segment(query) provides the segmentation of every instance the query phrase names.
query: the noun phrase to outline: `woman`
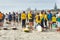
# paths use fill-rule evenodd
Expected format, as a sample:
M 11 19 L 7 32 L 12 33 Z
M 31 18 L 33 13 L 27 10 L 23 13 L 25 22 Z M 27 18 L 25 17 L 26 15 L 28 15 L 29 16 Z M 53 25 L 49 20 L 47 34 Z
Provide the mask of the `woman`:
M 45 11 L 43 13 L 44 20 L 44 24 L 46 25 L 44 25 L 47 30 L 47 22 L 48 18 L 47 20 L 47 15 Z
M 41 11 L 40 15 L 41 25 L 43 31 L 44 29 L 44 14 L 43 16 L 44 11 L 45 10 Z
M 26 14 L 24 10 L 23 13 L 21 15 L 22 27 L 22 28 L 26 28 Z
M 33 24 L 33 19 L 32 12 L 31 10 L 28 14 L 29 25 L 31 30 L 33 30 L 33 26 L 32 28 Z

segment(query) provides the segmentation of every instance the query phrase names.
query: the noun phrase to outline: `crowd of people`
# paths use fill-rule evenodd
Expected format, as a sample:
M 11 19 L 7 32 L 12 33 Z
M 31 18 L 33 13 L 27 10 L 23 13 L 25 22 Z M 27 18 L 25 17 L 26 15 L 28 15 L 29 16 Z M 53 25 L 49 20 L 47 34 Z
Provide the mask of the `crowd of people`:
M 34 14 L 33 13 L 32 11 L 28 11 L 27 14 L 24 10 L 23 12 L 19 14 L 20 13 L 16 12 L 11 13 L 11 12 L 4 14 L 1 12 L 0 13 L 0 26 L 3 26 L 4 18 L 6 21 L 7 23 L 7 21 L 11 24 L 12 21 L 15 23 L 19 24 L 20 21 L 22 24 L 22 28 L 26 28 L 26 24 L 28 24 L 30 29 L 33 30 L 34 30 L 34 26 L 33 28 L 34 24 L 34 21 L 36 23 L 35 27 L 36 25 L 40 25 L 44 31 L 44 29 L 48 30 L 46 29 L 52 29 L 53 25 L 54 26 L 59 29 L 56 30 L 60 31 L 60 11 L 54 14 L 49 10 L 47 12 L 43 10 L 39 13 L 40 12 L 38 12 Z M 26 22 L 27 19 L 28 22 Z

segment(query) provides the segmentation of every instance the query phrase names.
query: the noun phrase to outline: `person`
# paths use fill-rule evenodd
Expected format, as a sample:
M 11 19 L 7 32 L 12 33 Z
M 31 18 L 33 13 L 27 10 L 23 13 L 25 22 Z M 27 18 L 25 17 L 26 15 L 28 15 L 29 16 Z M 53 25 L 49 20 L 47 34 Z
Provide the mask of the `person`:
M 32 14 L 32 23 L 34 27 L 34 20 L 35 16 L 33 11 Z
M 6 22 L 7 24 L 8 21 L 8 16 L 7 12 L 5 16 Z
M 44 20 L 44 24 L 46 25 L 44 25 L 47 31 L 48 26 L 47 28 L 47 23 L 48 19 L 47 18 L 47 14 L 45 10 L 43 13 Z
M 21 13 L 19 13 L 18 17 L 19 15 L 19 20 L 21 23 Z
M 58 16 L 58 12 L 56 12 L 56 19 Z
M 57 24 L 58 28 L 57 31 L 60 31 L 60 11 L 58 14 L 57 20 Z
M 41 22 L 39 13 L 37 13 L 35 17 L 35 21 L 37 24 L 41 24 L 39 23 Z
M 3 24 L 5 16 L 4 14 L 0 12 L 0 26 L 3 26 Z
M 8 16 L 9 24 L 11 24 L 12 19 L 12 15 L 10 11 Z
M 19 18 L 18 13 L 16 13 L 15 17 L 16 19 L 17 24 L 19 22 Z
M 18 25 L 19 21 L 19 18 L 18 13 L 17 11 L 15 16 L 17 25 Z
M 8 14 L 6 12 L 5 19 L 8 19 Z
M 15 18 L 16 20 L 15 16 L 15 12 L 13 12 L 12 16 L 12 20 L 14 21 L 15 24 Z
M 23 13 L 21 15 L 22 27 L 22 28 L 26 28 L 26 14 L 24 10 Z
M 49 27 L 48 25 L 49 29 L 52 29 L 52 25 L 51 27 L 52 21 L 51 23 L 52 18 L 52 14 L 50 10 L 48 10 L 48 15 L 47 13 L 48 21 Z
M 32 12 L 33 11 L 29 11 L 28 14 L 29 25 L 31 30 L 33 30 L 33 26 L 32 28 L 33 24 L 33 20 L 32 17 L 33 19 Z
M 42 10 L 40 14 L 41 25 L 43 32 L 44 30 L 44 15 L 43 14 L 44 10 Z
M 36 14 L 36 16 L 35 16 L 35 21 L 37 25 L 40 25 L 41 22 L 39 13 Z M 37 26 L 35 25 L 35 26 Z M 36 28 L 36 27 L 35 28 Z
M 52 18 L 52 28 L 54 24 L 55 26 L 53 27 L 56 27 L 56 19 L 56 15 L 53 15 Z

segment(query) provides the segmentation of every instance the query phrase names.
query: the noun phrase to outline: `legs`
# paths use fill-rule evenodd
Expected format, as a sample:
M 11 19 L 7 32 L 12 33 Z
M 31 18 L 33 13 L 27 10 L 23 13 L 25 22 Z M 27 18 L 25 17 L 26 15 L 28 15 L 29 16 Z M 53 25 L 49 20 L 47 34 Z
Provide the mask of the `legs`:
M 26 27 L 25 22 L 26 24 L 26 20 L 22 20 L 22 28 L 25 28 Z

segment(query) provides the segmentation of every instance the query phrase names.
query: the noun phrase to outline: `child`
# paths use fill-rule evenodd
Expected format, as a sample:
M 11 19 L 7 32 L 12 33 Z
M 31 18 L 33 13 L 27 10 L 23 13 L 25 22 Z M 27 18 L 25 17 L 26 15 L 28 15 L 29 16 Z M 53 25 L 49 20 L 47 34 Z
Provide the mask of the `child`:
M 55 25 L 56 28 L 56 16 L 54 14 L 52 17 L 52 27 Z
M 39 13 L 37 13 L 35 17 L 35 22 L 36 20 L 37 25 L 40 25 L 41 22 Z M 36 28 L 36 27 L 35 26 L 35 28 Z
M 60 31 L 60 16 L 58 17 L 57 18 L 57 24 L 58 28 L 57 31 Z

